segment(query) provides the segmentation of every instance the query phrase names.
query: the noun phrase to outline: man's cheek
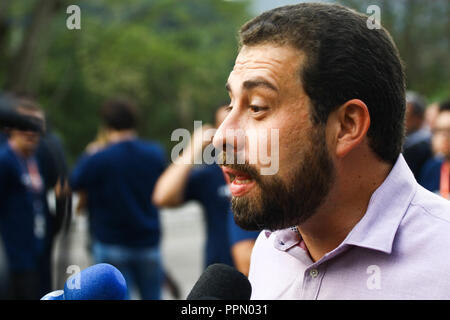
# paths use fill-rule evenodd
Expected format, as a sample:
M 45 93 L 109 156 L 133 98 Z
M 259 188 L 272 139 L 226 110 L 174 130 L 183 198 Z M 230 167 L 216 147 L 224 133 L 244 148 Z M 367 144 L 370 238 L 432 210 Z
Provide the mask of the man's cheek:
M 246 149 L 248 162 L 249 164 L 258 166 L 260 175 L 273 175 L 277 173 L 279 169 L 279 129 L 272 128 L 268 129 L 265 128 L 261 129 L 248 129 L 246 132 Z

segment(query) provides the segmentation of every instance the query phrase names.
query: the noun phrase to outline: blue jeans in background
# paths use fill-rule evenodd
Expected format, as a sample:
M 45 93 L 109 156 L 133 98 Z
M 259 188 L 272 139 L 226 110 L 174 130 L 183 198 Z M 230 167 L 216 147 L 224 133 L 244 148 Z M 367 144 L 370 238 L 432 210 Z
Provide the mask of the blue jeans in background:
M 127 284 L 128 290 L 127 299 L 130 299 L 130 293 L 133 288 L 137 288 L 142 300 L 157 300 L 161 299 L 161 295 L 164 276 L 163 277 L 162 259 L 159 246 L 139 248 L 128 247 L 119 245 L 112 245 L 94 241 L 93 246 L 93 254 L 95 263 L 108 263 L 116 267 L 123 275 Z

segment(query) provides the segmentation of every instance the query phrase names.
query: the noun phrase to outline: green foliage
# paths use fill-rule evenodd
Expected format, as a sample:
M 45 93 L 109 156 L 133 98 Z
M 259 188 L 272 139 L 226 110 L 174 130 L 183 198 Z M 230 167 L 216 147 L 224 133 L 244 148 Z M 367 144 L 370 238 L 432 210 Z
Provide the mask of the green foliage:
M 212 121 L 214 111 L 219 104 L 228 99 L 224 86 L 237 52 L 237 30 L 248 18 L 246 4 L 219 0 L 170 0 L 96 1 L 85 0 L 76 2 L 81 8 L 81 30 L 68 30 L 65 25 L 67 16 L 64 5 L 46 27 L 52 34 L 52 40 L 45 56 L 39 58 L 40 79 L 35 92 L 48 113 L 54 130 L 62 136 L 71 162 L 77 158 L 89 142 L 94 139 L 99 125 L 98 110 L 103 100 L 116 95 L 131 97 L 141 107 L 140 135 L 146 138 L 156 140 L 169 148 L 173 144 L 170 140 L 170 134 L 176 128 L 182 127 L 192 129 L 194 120 Z M 25 15 L 30 15 L 30 8 L 24 8 Z
M 378 5 L 381 10 L 381 23 L 391 34 L 398 48 L 406 69 L 408 89 L 416 91 L 426 96 L 429 101 L 441 101 L 449 98 L 450 90 L 450 61 L 449 57 L 450 47 L 450 26 L 449 22 L 450 8 L 450 1 L 446 0 L 368 0 L 339 0 L 338 3 L 349 6 L 365 14 L 369 5 Z
M 247 1 L 199 0 L 82 0 L 74 1 L 60 0 L 1 0 L 0 5 L 0 85 L 4 90 L 13 69 L 11 63 L 20 50 L 35 14 L 43 3 L 54 2 L 53 11 L 41 17 L 38 47 L 33 47 L 40 52 L 33 56 L 33 67 L 29 71 L 30 87 L 24 89 L 32 92 L 47 111 L 53 128 L 63 139 L 71 163 L 95 137 L 99 126 L 98 109 L 104 100 L 113 96 L 123 95 L 132 97 L 142 109 L 140 132 L 143 137 L 159 141 L 168 149 L 174 144 L 170 139 L 171 131 L 179 127 L 193 129 L 193 120 L 212 121 L 215 107 L 229 100 L 224 86 L 237 52 L 237 30 L 249 17 Z M 415 0 L 342 0 L 336 1 L 364 13 L 369 5 L 375 4 L 381 7 L 381 23 L 391 32 L 406 66 L 409 89 L 416 90 L 432 100 L 447 98 L 449 93 L 449 24 L 450 2 L 446 0 L 423 1 Z M 81 30 L 67 30 L 66 25 L 66 9 L 69 4 L 78 4 L 81 9 Z

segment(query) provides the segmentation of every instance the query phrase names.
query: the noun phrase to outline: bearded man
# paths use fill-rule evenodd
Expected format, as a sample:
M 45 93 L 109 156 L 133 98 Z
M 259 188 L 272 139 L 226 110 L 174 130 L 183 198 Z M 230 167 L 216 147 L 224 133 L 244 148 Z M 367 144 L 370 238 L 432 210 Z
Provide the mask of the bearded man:
M 240 31 L 240 50 L 226 86 L 231 99 L 227 117 L 217 131 L 213 141 L 215 148 L 234 154 L 245 154 L 245 164 L 224 162 L 222 169 L 231 181 L 232 205 L 235 220 L 241 227 L 252 230 L 262 229 L 252 253 L 249 277 L 252 287 L 252 299 L 450 299 L 450 203 L 418 185 L 401 153 L 404 136 L 405 99 L 405 81 L 403 67 L 397 50 L 389 34 L 384 28 L 368 29 L 366 16 L 339 5 L 303 3 L 297 5 L 281 7 L 264 13 L 245 24 Z M 242 140 L 225 133 L 232 131 L 250 132 L 278 130 L 278 140 L 270 141 L 269 150 L 278 150 L 269 156 L 278 161 L 279 169 L 274 175 L 260 174 L 265 164 L 255 160 L 253 134 Z

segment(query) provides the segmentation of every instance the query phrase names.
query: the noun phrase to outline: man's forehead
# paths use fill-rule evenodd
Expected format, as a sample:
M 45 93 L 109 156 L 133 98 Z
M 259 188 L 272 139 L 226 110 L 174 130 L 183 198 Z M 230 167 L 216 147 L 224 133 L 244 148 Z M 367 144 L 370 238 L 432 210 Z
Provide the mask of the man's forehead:
M 242 47 L 236 59 L 234 67 L 229 76 L 229 81 L 234 78 L 237 77 L 244 82 L 250 78 L 265 77 L 269 80 L 276 82 L 286 79 L 298 78 L 298 71 L 303 60 L 303 55 L 300 51 L 289 46 L 279 46 L 267 44 L 262 45 L 248 46 Z
M 238 56 L 237 56 L 233 70 L 248 67 L 260 65 L 264 68 L 264 65 L 268 66 L 280 67 L 287 64 L 291 64 L 298 65 L 302 59 L 302 53 L 298 50 L 286 45 L 282 46 L 269 44 L 260 44 L 262 45 L 247 46 L 243 46 L 239 52 Z

